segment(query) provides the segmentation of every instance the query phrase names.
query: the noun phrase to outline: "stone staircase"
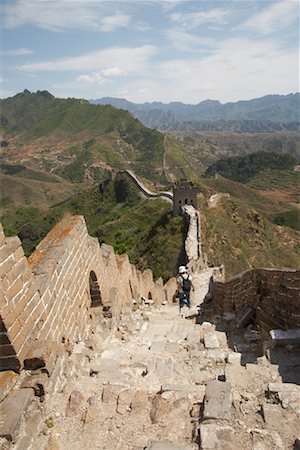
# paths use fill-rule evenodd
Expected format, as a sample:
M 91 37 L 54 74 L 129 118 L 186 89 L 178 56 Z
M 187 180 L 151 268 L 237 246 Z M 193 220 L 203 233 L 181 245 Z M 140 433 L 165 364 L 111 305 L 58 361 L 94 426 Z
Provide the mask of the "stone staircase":
M 55 393 L 46 397 L 42 405 L 36 397 L 32 398 L 32 385 L 24 380 L 27 415 L 26 423 L 22 425 L 21 415 L 15 418 L 12 427 L 19 428 L 18 438 L 14 444 L 15 430 L 10 431 L 13 440 L 11 444 L 4 442 L 3 449 L 24 450 L 80 450 L 85 448 L 105 450 L 234 450 L 238 448 L 256 450 L 292 449 L 298 437 L 300 386 L 290 383 L 283 383 L 277 366 L 271 363 L 265 356 L 258 358 L 256 362 L 241 365 L 241 353 L 232 350 L 228 344 L 228 337 L 212 316 L 209 322 L 199 312 L 199 307 L 206 293 L 211 270 L 193 274 L 196 291 L 192 295 L 192 308 L 180 310 L 176 304 L 156 306 L 149 301 L 123 311 L 122 316 L 117 328 L 110 329 L 110 320 L 104 318 L 91 332 L 89 338 L 76 344 L 68 361 L 67 369 L 57 369 Z

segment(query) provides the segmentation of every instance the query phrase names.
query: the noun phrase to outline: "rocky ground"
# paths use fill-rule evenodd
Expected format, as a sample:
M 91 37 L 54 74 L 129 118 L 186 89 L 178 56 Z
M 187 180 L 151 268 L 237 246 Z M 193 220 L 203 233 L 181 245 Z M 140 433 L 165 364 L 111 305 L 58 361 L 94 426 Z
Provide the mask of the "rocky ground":
M 207 271 L 195 276 L 196 290 L 192 297 L 193 308 L 179 311 L 178 306 L 144 304 L 124 312 L 120 325 L 112 332 L 104 320 L 91 334 L 88 340 L 77 344 L 72 355 L 72 369 L 67 375 L 67 382 L 59 388 L 58 393 L 45 400 L 38 434 L 31 441 L 29 448 L 19 443 L 11 447 L 17 450 L 28 448 L 32 450 L 80 450 L 85 448 L 107 450 L 182 450 L 211 449 L 230 450 L 242 449 L 251 450 L 296 449 L 299 436 L 300 396 L 300 383 L 282 383 L 280 367 L 264 356 L 253 359 L 252 363 L 241 364 L 241 359 L 247 355 L 249 362 L 254 340 L 246 337 L 255 331 L 247 330 L 243 335 L 244 340 L 230 337 L 223 329 L 230 329 L 230 316 L 223 318 L 221 322 L 211 314 L 209 306 L 197 316 L 198 309 L 194 307 L 204 298 L 211 272 Z M 36 401 L 31 408 L 31 421 L 37 420 L 39 405 Z M 236 352 L 238 345 L 243 347 L 243 353 Z

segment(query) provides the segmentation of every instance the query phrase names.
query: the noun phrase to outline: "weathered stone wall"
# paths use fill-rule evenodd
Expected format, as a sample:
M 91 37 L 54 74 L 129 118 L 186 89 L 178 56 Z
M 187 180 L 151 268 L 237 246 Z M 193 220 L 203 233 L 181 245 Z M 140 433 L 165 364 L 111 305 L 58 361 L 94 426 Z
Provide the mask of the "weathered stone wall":
M 201 226 L 200 213 L 194 207 L 190 205 L 182 206 L 182 210 L 184 214 L 188 219 L 189 225 L 187 236 L 185 242 L 185 248 L 186 254 L 188 261 L 187 266 L 189 270 L 193 272 L 202 270 L 207 268 L 207 262 L 203 255 L 202 251 L 201 242 Z
M 233 312 L 237 313 L 247 306 L 252 307 L 255 311 L 255 319 L 260 326 L 265 329 L 279 328 L 283 329 L 300 327 L 300 270 L 295 270 L 252 269 L 242 273 L 225 282 L 214 281 L 212 288 L 213 302 L 214 308 L 217 313 Z
M 24 255 L 19 237 L 6 238 L 1 227 L 0 232 L 0 277 L 1 281 L 0 298 L 1 329 L 0 333 L 1 357 L 0 361 L 1 369 L 17 369 L 24 366 L 28 367 L 36 360 L 43 359 L 48 367 L 52 367 L 58 355 L 75 342 L 86 336 L 89 325 L 100 311 L 110 311 L 113 321 L 117 322 L 122 308 L 127 305 L 132 305 L 133 298 L 138 301 L 142 298 L 151 298 L 155 303 L 171 302 L 176 288 L 176 282 L 171 281 L 164 286 L 161 280 L 154 283 L 151 270 L 140 272 L 129 261 L 127 255 L 116 256 L 112 247 L 105 244 L 99 245 L 98 240 L 89 236 L 83 216 L 67 217 L 53 228 L 28 259 Z M 90 292 L 90 281 L 91 273 L 96 280 L 92 288 L 99 293 L 97 307 L 93 307 Z

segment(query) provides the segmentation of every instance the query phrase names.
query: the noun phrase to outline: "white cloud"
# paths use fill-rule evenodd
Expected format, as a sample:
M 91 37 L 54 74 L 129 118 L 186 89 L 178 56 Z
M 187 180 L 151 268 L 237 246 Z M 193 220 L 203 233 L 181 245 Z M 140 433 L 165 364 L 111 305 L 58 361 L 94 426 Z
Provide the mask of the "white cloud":
M 54 31 L 58 31 L 66 29 L 82 29 L 92 31 L 98 31 L 109 32 L 121 27 L 127 27 L 130 21 L 130 15 L 117 10 L 115 2 L 107 2 L 91 0 L 16 0 L 12 0 L 3 5 L 4 27 L 12 29 L 27 24 L 32 24 L 44 29 Z
M 252 29 L 259 32 L 264 34 L 268 34 L 279 30 L 288 26 L 295 21 L 299 20 L 299 2 L 296 0 L 280 0 L 282 1 L 266 3 L 269 6 L 261 12 L 247 19 L 244 23 L 239 26 L 240 29 Z
M 213 53 L 200 59 L 175 59 L 167 61 L 161 65 L 161 76 L 168 88 L 162 91 L 166 97 L 194 103 L 211 96 L 211 91 L 215 92 L 213 97 L 222 101 L 231 101 L 262 96 L 268 93 L 286 93 L 298 90 L 298 74 L 299 54 L 295 51 L 278 48 L 273 41 L 256 41 L 244 38 L 240 39 L 235 38 L 225 41 L 217 46 Z
M 192 13 L 173 13 L 170 17 L 172 21 L 179 23 L 182 27 L 190 29 L 195 28 L 202 24 L 220 23 L 224 23 L 224 19 L 228 13 L 227 11 L 221 8 L 215 8 L 210 10 Z
M 102 73 L 105 77 L 114 77 L 122 75 L 126 74 L 124 73 L 126 72 L 122 69 L 118 67 L 111 67 L 113 68 L 108 68 L 103 70 Z
M 158 0 L 157 3 L 164 9 L 162 10 L 168 11 L 176 7 L 176 6 L 186 0 Z
M 125 71 L 117 67 L 112 68 L 105 69 L 100 72 L 101 73 L 84 74 L 77 77 L 76 78 L 76 82 L 82 83 L 95 84 L 102 84 L 106 82 L 108 78 L 112 77 L 116 77 L 122 75 L 124 75 Z
M 170 29 L 165 31 L 166 37 L 171 41 L 173 46 L 178 50 L 187 52 L 204 51 L 213 46 L 217 44 L 215 39 L 202 37 L 180 30 L 176 29 Z
M 106 16 L 100 19 L 100 30 L 106 32 L 112 31 L 117 28 L 123 27 L 127 27 L 130 21 L 130 16 L 125 14 L 119 13 L 118 14 L 110 15 L 111 16 Z
M 46 71 L 52 72 L 67 71 L 96 71 L 96 72 L 106 71 L 106 76 L 116 75 L 117 75 L 116 70 L 123 73 L 132 73 L 143 68 L 151 56 L 156 53 L 155 47 L 150 45 L 145 45 L 145 46 L 133 48 L 121 47 L 114 47 L 88 53 L 80 56 L 61 58 L 53 60 L 41 62 L 24 64 L 17 67 L 18 69 L 29 72 Z M 105 76 L 105 72 L 101 73 Z
M 80 82 L 91 84 L 101 84 L 105 82 L 106 80 L 105 78 L 101 76 L 102 75 L 98 73 L 94 73 L 90 75 L 81 75 L 77 77 L 76 78 L 76 82 L 82 83 Z
M 17 49 L 5 50 L 0 51 L 0 54 L 4 56 L 19 56 L 33 54 L 33 51 L 30 50 L 25 48 L 21 48 Z

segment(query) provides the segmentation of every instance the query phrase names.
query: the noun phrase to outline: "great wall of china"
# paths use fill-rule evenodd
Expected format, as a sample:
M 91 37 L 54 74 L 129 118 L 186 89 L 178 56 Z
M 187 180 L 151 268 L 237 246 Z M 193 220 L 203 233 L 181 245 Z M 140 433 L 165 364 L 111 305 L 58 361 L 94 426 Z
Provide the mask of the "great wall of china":
M 185 244 L 188 264 L 194 278 L 195 290 L 192 294 L 193 309 L 180 316 L 175 302 L 176 279 L 154 281 L 151 270 L 140 272 L 129 261 L 127 255 L 115 255 L 113 248 L 89 236 L 83 216 L 66 217 L 51 230 L 27 260 L 18 237 L 6 237 L 1 226 L 0 233 L 0 312 L 1 316 L 0 345 L 0 445 L 2 449 L 63 450 L 85 448 L 135 450 L 254 449 L 295 448 L 300 437 L 296 426 L 300 413 L 300 356 L 299 352 L 300 304 L 300 270 L 253 269 L 225 281 L 223 268 L 208 268 L 201 247 L 200 213 L 191 205 L 181 205 L 189 220 L 189 229 Z M 282 436 L 277 428 L 279 417 L 287 423 Z M 143 187 L 144 195 L 157 196 Z M 261 418 L 256 415 L 256 408 L 262 408 Z M 173 193 L 163 193 L 165 197 L 171 200 Z M 52 419 L 59 427 L 48 426 Z

